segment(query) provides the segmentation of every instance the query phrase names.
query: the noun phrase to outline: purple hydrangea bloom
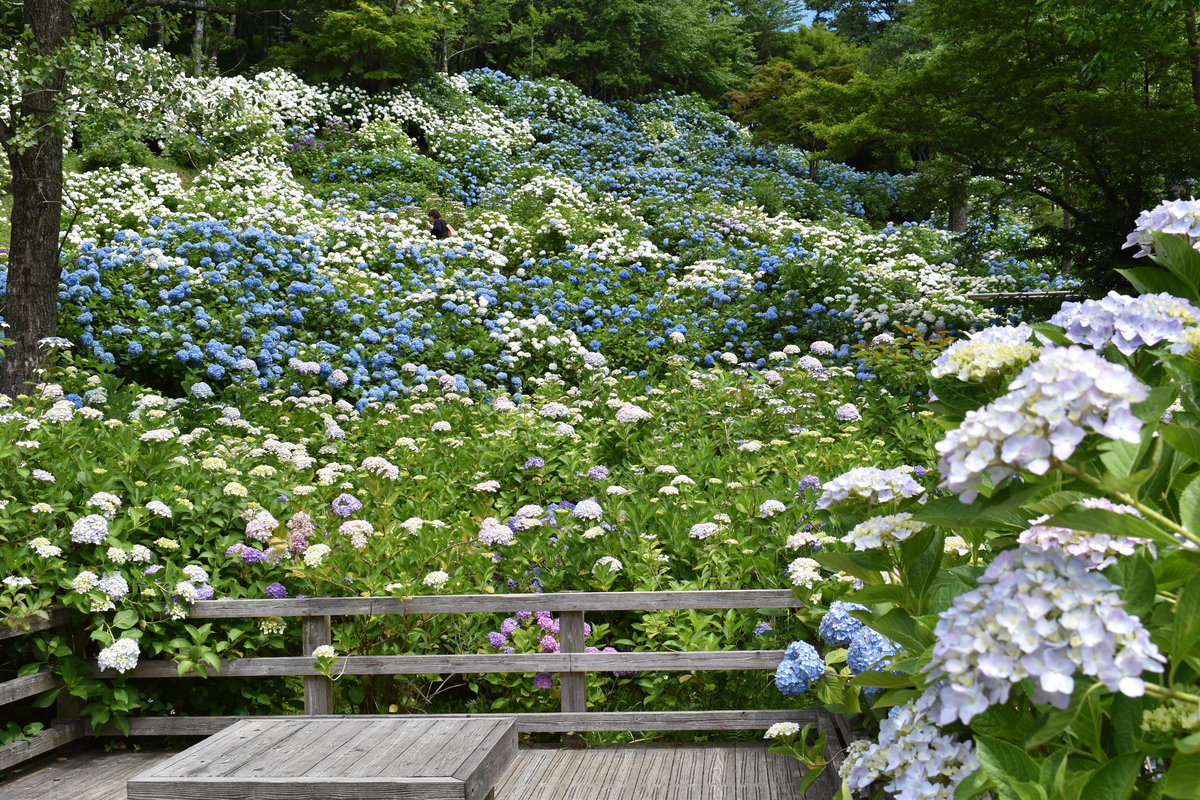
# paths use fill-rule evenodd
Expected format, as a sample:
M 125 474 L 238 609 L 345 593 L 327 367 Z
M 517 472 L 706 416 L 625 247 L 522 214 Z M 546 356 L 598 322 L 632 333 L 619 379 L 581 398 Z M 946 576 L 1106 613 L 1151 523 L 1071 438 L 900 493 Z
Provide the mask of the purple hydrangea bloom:
M 559 641 L 551 635 L 547 634 L 539 640 L 539 646 L 542 653 L 558 653 L 560 649 Z
M 259 563 L 265 559 L 266 555 L 262 550 L 248 546 L 242 548 L 239 552 L 239 556 L 242 562 L 250 565 Z
M 288 597 L 288 592 L 284 586 L 278 582 L 273 582 L 265 588 L 265 597 L 272 599 L 283 599 Z
M 516 618 L 522 621 L 530 618 L 534 613 L 527 611 L 520 611 L 516 613 Z
M 526 460 L 523 466 L 524 471 L 536 468 L 540 468 L 545 466 L 545 462 L 543 458 L 539 456 L 533 456 Z
M 334 513 L 342 517 L 347 517 L 356 512 L 362 508 L 362 503 L 352 495 L 344 493 L 335 498 L 331 504 L 331 507 Z
M 155 564 L 156 565 L 151 565 L 143 570 L 141 574 L 148 575 L 152 575 L 163 569 L 163 566 Z
M 492 648 L 499 649 L 504 647 L 507 642 L 507 637 L 503 632 L 493 631 L 487 634 L 488 643 Z
M 809 491 L 815 492 L 819 492 L 821 488 L 821 481 L 817 476 L 809 474 L 804 476 L 799 482 L 798 487 L 798 492 L 802 495 L 807 495 Z
M 753 629 L 753 635 L 760 636 L 765 634 L 773 630 L 773 628 L 767 621 L 759 621 Z
M 209 585 L 202 585 L 197 587 L 197 600 L 209 600 L 213 599 L 214 593 L 214 589 Z
M 547 690 L 553 688 L 554 682 L 552 675 L 548 673 L 543 672 L 535 675 L 533 679 L 534 688 Z
M 918 465 L 913 467 L 913 475 L 918 479 L 922 479 L 926 476 L 928 472 L 927 468 Z
M 511 636 L 514 631 L 519 627 L 519 620 L 511 617 L 509 617 L 502 622 L 500 628 L 501 633 L 506 636 Z
M 601 481 L 606 480 L 609 476 L 609 471 L 607 467 L 603 465 L 595 465 L 588 470 L 586 475 L 594 481 Z

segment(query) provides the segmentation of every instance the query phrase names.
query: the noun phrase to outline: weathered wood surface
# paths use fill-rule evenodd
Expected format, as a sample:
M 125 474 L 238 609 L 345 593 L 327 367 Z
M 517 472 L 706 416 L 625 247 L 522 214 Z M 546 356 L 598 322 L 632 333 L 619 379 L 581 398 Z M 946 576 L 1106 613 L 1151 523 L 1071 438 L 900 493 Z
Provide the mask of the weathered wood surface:
M 63 686 L 63 681 L 49 671 L 44 671 L 0 683 L 0 706 L 39 694 L 45 691 Z
M 375 597 L 261 599 L 199 601 L 190 606 L 189 617 L 195 619 L 209 618 L 381 615 L 464 613 L 510 613 L 520 611 L 632 611 L 751 608 L 800 608 L 806 605 L 788 590 L 712 590 L 706 591 L 616 592 L 579 592 L 532 594 L 432 595 L 403 598 Z
M 0 626 L 0 640 L 11 638 L 54 628 L 65 624 L 71 617 L 71 611 L 64 607 L 54 607 L 22 621 L 22 627 L 14 628 Z
M 325 715 L 332 713 L 332 684 L 330 679 L 322 675 L 304 677 L 304 714 L 315 715 Z M 331 617 L 327 616 L 305 617 L 302 624 L 302 646 L 305 653 L 310 655 L 310 668 L 311 666 L 311 654 L 318 646 L 332 645 Z
M 445 719 L 475 719 L 502 718 L 515 720 L 518 733 L 567 733 L 571 732 L 763 730 L 778 722 L 821 725 L 826 723 L 823 713 L 816 710 L 788 710 L 736 710 L 718 711 L 545 713 L 421 715 L 406 718 L 424 720 Z M 129 719 L 131 736 L 163 736 L 210 735 L 226 729 L 245 718 L 230 716 L 170 716 L 166 717 L 136 717 Z M 405 719 L 396 715 L 352 715 L 330 718 L 365 720 Z M 297 719 L 284 716 L 255 716 L 252 720 Z M 102 732 L 107 735 L 116 732 L 108 729 Z
M 588 750 L 522 749 L 495 789 L 496 800 L 827 800 L 831 797 L 812 790 L 803 796 L 796 790 L 799 772 L 795 761 L 767 754 L 759 744 L 597 747 Z M 33 766 L 0 785 L 2 800 L 126 800 L 125 783 L 127 779 L 178 754 L 157 752 L 103 752 L 96 750 Z
M 510 718 L 440 720 L 401 718 L 319 717 L 264 720 L 260 718 L 245 720 L 128 780 L 128 800 L 332 800 L 483 800 L 517 753 L 516 727 Z
M 85 725 L 79 721 L 50 726 L 30 740 L 14 742 L 0 748 L 0 770 L 5 770 L 30 759 L 48 752 L 63 745 L 81 738 L 86 734 Z M 0 797 L 7 799 L 0 791 Z
M 745 651 L 584 653 L 510 654 L 376 655 L 341 657 L 333 668 L 336 674 L 359 675 L 390 674 L 505 673 L 636 671 L 746 670 L 775 669 L 784 654 L 782 650 Z M 320 676 L 311 656 L 298 657 L 254 657 L 222 661 L 220 671 L 209 671 L 209 677 Z M 124 674 L 136 678 L 174 678 L 179 675 L 175 661 L 145 660 Z M 94 667 L 93 675 L 100 678 L 104 673 Z M 197 673 L 189 672 L 185 677 L 198 678 Z

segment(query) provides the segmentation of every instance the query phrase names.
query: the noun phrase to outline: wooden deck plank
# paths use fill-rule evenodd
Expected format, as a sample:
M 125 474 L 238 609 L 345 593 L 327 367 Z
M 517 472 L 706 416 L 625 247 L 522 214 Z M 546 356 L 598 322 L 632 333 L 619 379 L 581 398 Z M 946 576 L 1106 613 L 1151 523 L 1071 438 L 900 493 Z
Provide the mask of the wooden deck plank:
M 235 738 L 236 746 L 226 741 L 221 748 L 223 755 L 216 758 L 206 758 L 201 760 L 199 752 L 195 754 L 193 763 L 182 770 L 181 775 L 191 777 L 224 777 L 235 773 L 244 768 L 251 768 L 262 755 L 276 747 L 285 740 L 303 731 L 303 727 L 290 725 L 284 726 L 263 721 L 253 720 L 241 725 L 242 734 Z
M 472 720 L 460 725 L 449 743 L 444 743 L 442 748 L 422 766 L 411 774 L 422 777 L 453 776 L 466 760 L 470 760 L 475 751 L 485 748 L 490 750 L 494 743 L 493 738 L 501 735 L 501 731 L 512 726 L 511 720 Z
M 321 762 L 330 754 L 340 751 L 354 736 L 372 723 L 357 723 L 349 721 L 340 721 L 329 725 L 327 729 L 307 739 L 292 737 L 284 742 L 284 746 L 271 753 L 270 758 L 273 763 L 265 765 L 265 771 L 274 777 L 310 776 L 312 767 Z M 340 777 L 331 774 L 330 778 Z
M 356 735 L 338 750 L 330 752 L 319 762 L 310 767 L 308 774 L 319 777 L 329 777 L 346 774 L 358 762 L 385 739 L 389 726 L 386 720 L 373 720 L 360 729 Z
M 435 724 L 433 720 L 418 720 L 416 724 L 407 727 L 403 733 L 392 736 L 381 746 L 373 748 L 361 759 L 347 770 L 347 774 L 354 776 L 377 774 L 382 767 L 402 757 L 405 752 L 419 745 L 424 736 Z

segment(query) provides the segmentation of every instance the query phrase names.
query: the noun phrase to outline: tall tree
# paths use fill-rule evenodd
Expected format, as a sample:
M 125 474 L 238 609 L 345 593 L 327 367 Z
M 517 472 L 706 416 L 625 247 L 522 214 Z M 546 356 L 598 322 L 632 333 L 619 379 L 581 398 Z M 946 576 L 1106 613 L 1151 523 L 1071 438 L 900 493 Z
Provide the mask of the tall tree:
M 0 114 L 0 141 L 12 172 L 11 238 L 5 299 L 0 313 L 8 326 L 3 368 L 0 374 L 0 393 L 15 395 L 31 382 L 44 355 L 38 342 L 56 335 L 58 286 L 61 273 L 60 256 L 64 138 L 68 127 L 63 97 L 66 70 L 83 38 L 102 34 L 134 14 L 160 6 L 176 10 L 211 11 L 222 9 L 192 0 L 136 0 L 117 6 L 107 0 L 24 0 L 19 20 L 5 16 L 2 45 L 10 46 L 15 57 L 8 66 L 15 91 Z

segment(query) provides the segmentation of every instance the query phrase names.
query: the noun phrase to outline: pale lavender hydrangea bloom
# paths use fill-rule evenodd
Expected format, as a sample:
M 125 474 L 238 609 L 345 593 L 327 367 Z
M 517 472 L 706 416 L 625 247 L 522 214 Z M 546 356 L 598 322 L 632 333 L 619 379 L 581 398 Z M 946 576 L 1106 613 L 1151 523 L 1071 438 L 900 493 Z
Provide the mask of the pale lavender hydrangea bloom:
M 859 467 L 842 474 L 824 484 L 822 493 L 817 503 L 817 509 L 827 509 L 842 502 L 861 501 L 872 507 L 899 499 L 916 497 L 924 493 L 925 489 L 916 482 L 909 471 L 899 468 L 886 470 L 873 467 Z
M 855 550 L 867 550 L 888 547 L 908 539 L 928 527 L 926 523 L 914 520 L 912 514 L 906 513 L 872 517 L 858 524 L 840 540 L 853 545 Z
M 606 480 L 609 476 L 609 471 L 607 467 L 603 465 L 596 465 L 587 470 L 587 476 L 594 481 L 601 481 Z
M 930 800 L 953 797 L 957 786 L 980 765 L 972 741 L 942 733 L 929 717 L 933 700 L 927 692 L 922 697 L 892 709 L 881 724 L 877 742 L 862 739 L 852 743 L 840 768 L 840 774 L 852 791 L 865 790 L 877 782 L 886 781 L 882 787 L 889 797 L 906 800 Z
M 617 411 L 615 417 L 619 423 L 633 423 L 651 418 L 651 414 L 635 404 L 623 404 Z
M 579 502 L 571 512 L 573 517 L 586 520 L 597 520 L 601 518 L 603 514 L 603 510 L 597 501 L 593 498 L 588 498 Z
M 941 616 L 934 632 L 936 638 L 928 671 L 931 677 L 943 680 L 936 692 L 935 721 L 943 725 L 958 719 L 966 723 L 991 706 L 1008 700 L 1012 686 L 1028 678 L 1035 684 L 1034 700 L 1065 708 L 1070 701 L 1076 671 L 1100 681 L 1111 691 L 1135 698 L 1144 695 L 1144 671 L 1161 672 L 1164 659 L 1139 619 L 1125 611 L 1116 586 L 1100 573 L 1088 571 L 1086 564 L 1059 551 L 1023 546 L 1000 553 L 980 578 L 978 589 L 959 595 Z
M 1165 201 L 1152 210 L 1141 212 L 1136 221 L 1136 229 L 1129 234 L 1123 248 L 1138 246 L 1139 250 L 1135 253 L 1135 257 L 1144 257 L 1152 253 L 1153 233 L 1160 233 L 1184 236 L 1190 238 L 1193 248 L 1200 244 L 1200 201 L 1193 198 L 1188 200 L 1178 199 Z
M 261 542 L 268 542 L 279 523 L 268 511 L 262 510 L 247 522 L 244 534 L 250 539 Z
M 1054 460 L 1064 461 L 1072 455 L 1089 430 L 1111 439 L 1139 443 L 1142 422 L 1132 411 L 1131 405 L 1145 399 L 1149 390 L 1124 367 L 1105 360 L 1094 351 L 1074 346 L 1047 349 L 1037 361 L 1025 368 L 1009 386 L 1009 393 L 981 408 L 968 412 L 961 425 L 936 444 L 943 487 L 958 494 L 963 502 L 972 502 L 985 473 L 996 484 L 1020 470 L 1045 475 Z
M 90 514 L 79 519 L 72 525 L 71 538 L 73 542 L 99 545 L 103 543 L 108 535 L 108 522 L 104 516 L 96 514 Z
M 511 544 L 514 540 L 514 532 L 509 526 L 502 523 L 495 517 L 484 518 L 478 537 L 479 543 L 484 546 L 501 545 L 501 546 Z
M 1066 337 L 1074 342 L 1101 349 L 1111 342 L 1125 355 L 1130 355 L 1140 347 L 1178 338 L 1185 328 L 1195 326 L 1200 319 L 1200 309 L 1185 300 L 1165 293 L 1140 295 L 1136 297 L 1123 295 L 1111 290 L 1108 295 L 1101 299 L 1065 303 L 1049 321 L 1065 329 Z
M 862 416 L 857 406 L 852 403 L 845 403 L 837 408 L 835 412 L 835 418 L 840 421 L 847 422 L 853 422 L 861 420 Z
M 786 505 L 780 501 L 773 499 L 768 499 L 759 505 L 759 516 L 763 518 L 769 518 L 786 511 Z

